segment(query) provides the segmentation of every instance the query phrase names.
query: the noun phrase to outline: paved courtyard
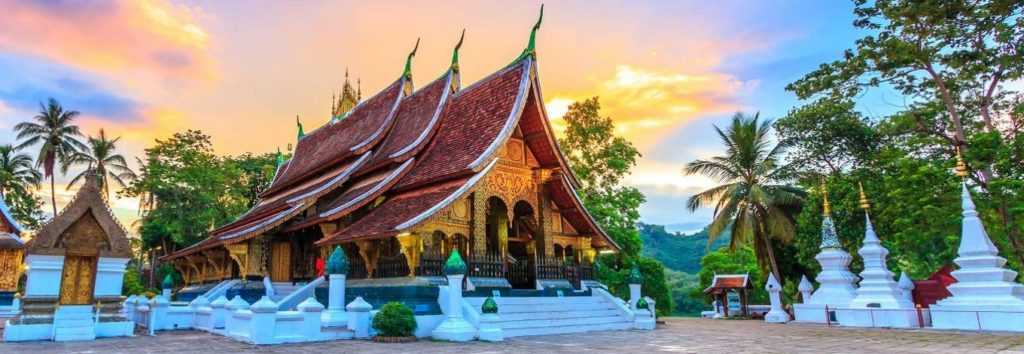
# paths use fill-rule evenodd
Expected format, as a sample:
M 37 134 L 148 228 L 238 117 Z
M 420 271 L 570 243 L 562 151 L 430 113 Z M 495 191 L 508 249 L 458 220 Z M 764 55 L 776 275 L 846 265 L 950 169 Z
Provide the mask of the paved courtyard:
M 320 343 L 271 346 L 251 346 L 218 336 L 194 331 L 163 332 L 155 337 L 141 335 L 131 338 L 103 339 L 92 342 L 59 343 L 45 342 L 21 343 L 0 343 L 0 353 L 100 353 L 104 354 L 187 353 L 414 353 L 422 354 L 447 353 L 660 353 L 878 353 L 1024 353 L 1024 336 L 1007 334 L 986 334 L 920 330 L 909 331 L 892 330 L 828 328 L 808 325 L 771 325 L 758 321 L 737 321 L 670 318 L 655 331 L 596 332 L 580 334 L 514 338 L 498 344 L 475 342 L 460 344 L 425 341 L 402 344 L 385 344 L 366 341 L 340 341 Z

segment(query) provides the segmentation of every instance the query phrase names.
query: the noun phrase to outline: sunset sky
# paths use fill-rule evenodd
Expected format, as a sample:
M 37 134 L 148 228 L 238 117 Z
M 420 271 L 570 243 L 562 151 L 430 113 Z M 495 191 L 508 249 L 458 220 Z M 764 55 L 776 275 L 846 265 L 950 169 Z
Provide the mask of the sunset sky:
M 109 135 L 122 136 L 122 153 L 136 157 L 155 140 L 186 129 L 198 129 L 212 136 L 218 153 L 267 152 L 294 142 L 296 114 L 309 130 L 328 122 L 332 93 L 339 90 L 346 68 L 361 81 L 364 94 L 375 92 L 399 76 L 406 56 L 418 37 L 423 40 L 413 66 L 414 81 L 425 84 L 445 71 L 460 30 L 467 30 L 460 56 L 464 87 L 508 63 L 523 49 L 541 2 L 445 2 L 185 1 L 0 1 L 0 144 L 14 143 L 13 125 L 34 116 L 40 102 L 54 96 L 67 108 L 83 112 L 80 124 L 89 135 L 104 127 Z M 714 6 L 695 1 L 638 2 L 561 1 L 546 3 L 544 22 L 537 39 L 541 80 L 547 108 L 556 127 L 570 102 L 600 95 L 604 114 L 613 117 L 620 133 L 633 141 L 644 155 L 627 182 L 640 188 L 649 199 L 641 211 L 643 221 L 664 224 L 708 222 L 711 211 L 687 212 L 684 207 L 688 196 L 711 185 L 713 181 L 681 175 L 685 162 L 721 152 L 711 125 L 724 123 L 735 111 L 760 112 L 763 117 L 777 118 L 799 103 L 783 86 L 823 63 L 835 59 L 862 34 L 852 28 L 852 4 L 840 1 L 718 1 Z M 863 96 L 858 103 L 871 116 L 903 104 L 896 95 Z M 115 209 L 127 225 L 135 216 L 135 200 L 116 200 Z M 58 185 L 59 207 L 74 193 Z

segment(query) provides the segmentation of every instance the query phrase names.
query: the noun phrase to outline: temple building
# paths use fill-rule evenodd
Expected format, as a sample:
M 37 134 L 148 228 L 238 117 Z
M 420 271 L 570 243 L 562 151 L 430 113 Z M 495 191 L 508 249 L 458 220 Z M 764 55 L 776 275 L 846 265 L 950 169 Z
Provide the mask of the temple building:
M 227 297 L 239 295 L 251 302 L 268 293 L 278 300 L 319 277 L 318 261 L 327 259 L 330 249 L 340 244 L 351 261 L 346 298 L 361 296 L 376 307 L 388 300 L 406 301 L 418 314 L 437 310 L 437 285 L 441 283 L 443 262 L 456 249 L 468 262 L 467 291 L 489 294 L 563 295 L 584 291 L 593 274 L 591 263 L 598 252 L 616 252 L 620 249 L 585 210 L 575 190 L 579 185 L 558 145 L 545 110 L 534 47 L 534 32 L 525 51 L 510 63 L 471 85 L 462 86 L 458 52 L 462 39 L 454 49 L 450 67 L 422 85 L 415 85 L 412 63 L 416 50 L 408 54 L 404 70 L 389 85 L 365 99 L 346 82 L 326 125 L 307 133 L 301 131 L 291 159 L 281 159 L 272 183 L 261 195 L 258 204 L 236 220 L 213 230 L 207 239 L 162 258 L 181 272 L 186 283 L 177 292 L 177 299 L 185 301 L 228 280 L 238 279 Z
M 4 270 L 0 275 L 0 322 L 17 314 L 17 310 L 13 307 L 15 296 L 18 290 L 19 280 L 24 268 L 22 264 L 23 250 L 26 244 L 22 238 L 23 229 L 14 218 L 2 196 L 0 196 L 0 269 Z

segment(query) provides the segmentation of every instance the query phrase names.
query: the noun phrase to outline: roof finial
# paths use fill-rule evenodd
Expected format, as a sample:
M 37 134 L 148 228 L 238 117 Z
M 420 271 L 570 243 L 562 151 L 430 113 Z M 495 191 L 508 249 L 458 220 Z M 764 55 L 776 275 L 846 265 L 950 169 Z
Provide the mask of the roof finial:
M 957 160 L 955 169 L 956 175 L 960 177 L 964 181 L 969 174 L 969 171 L 962 157 L 960 146 L 956 146 L 956 160 Z
M 541 25 L 543 17 L 543 13 L 544 5 L 542 4 L 540 9 L 540 13 L 537 21 L 532 28 L 527 47 L 524 50 L 516 61 L 518 61 L 528 56 L 532 57 L 535 56 L 535 43 L 536 33 L 539 29 Z
M 360 101 L 361 101 L 361 78 L 357 78 L 357 102 Z
M 333 115 L 336 110 L 337 99 L 337 95 L 336 92 L 332 92 L 332 97 L 331 102 L 332 106 L 331 110 L 332 114 L 332 119 L 333 117 Z
M 278 169 L 282 166 L 285 161 L 283 154 L 282 154 L 279 146 L 277 147 L 276 158 L 276 166 Z
M 453 51 L 452 59 L 451 64 L 451 69 L 455 72 L 459 72 L 459 51 L 463 42 L 465 34 L 465 29 L 463 29 L 461 33 L 460 38 L 455 47 Z
M 828 191 L 825 179 L 823 176 L 821 180 L 821 185 L 823 196 L 823 216 L 831 216 L 831 205 L 828 199 Z
M 865 210 L 866 213 L 870 207 L 870 203 L 864 191 L 862 184 L 858 181 L 859 195 L 859 203 L 861 208 Z
M 296 122 L 298 131 L 297 134 L 297 139 L 300 139 L 304 137 L 304 130 L 301 122 L 300 121 L 299 115 L 296 115 Z
M 413 50 L 408 54 L 407 59 L 403 73 L 403 77 L 407 78 L 407 79 L 411 78 L 411 62 L 416 53 L 418 49 L 418 46 L 420 42 L 420 38 L 417 38 L 417 40 Z

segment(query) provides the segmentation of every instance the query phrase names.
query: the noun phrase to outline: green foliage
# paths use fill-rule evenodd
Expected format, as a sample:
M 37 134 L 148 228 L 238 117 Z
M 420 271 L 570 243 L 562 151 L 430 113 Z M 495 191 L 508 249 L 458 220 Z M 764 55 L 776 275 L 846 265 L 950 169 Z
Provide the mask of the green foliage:
M 692 235 L 686 235 L 679 233 L 670 233 L 666 231 L 664 226 L 639 223 L 638 227 L 643 245 L 642 255 L 657 259 L 670 269 L 690 273 L 695 273 L 700 270 L 700 259 L 711 250 L 716 249 L 729 243 L 730 238 L 727 230 L 713 242 L 709 245 L 708 241 L 709 237 L 706 228 Z
M 691 211 L 706 207 L 713 207 L 716 213 L 708 229 L 710 244 L 727 228 L 731 236 L 729 248 L 736 249 L 741 246 L 751 246 L 762 269 L 770 270 L 783 280 L 773 248 L 773 240 L 785 243 L 791 240 L 794 233 L 793 214 L 800 208 L 803 191 L 787 184 L 791 172 L 780 162 L 785 144 L 772 145 L 769 139 L 770 121 L 761 121 L 758 113 L 751 117 L 738 112 L 725 130 L 714 127 L 726 149 L 725 154 L 707 159 L 699 159 L 688 163 L 684 171 L 688 175 L 701 175 L 718 180 L 722 184 L 696 194 L 689 199 L 687 207 Z
M 666 269 L 666 275 L 667 283 L 671 291 L 674 307 L 673 315 L 687 316 L 694 317 L 699 316 L 700 312 L 709 309 L 702 296 L 695 297 L 691 297 L 691 293 L 697 291 L 700 285 L 699 278 L 694 274 Z
M 140 198 L 141 223 L 140 232 L 145 250 L 159 248 L 164 255 L 202 240 L 212 228 L 229 222 L 256 203 L 258 192 L 266 187 L 273 175 L 274 162 L 273 154 L 253 155 L 247 154 L 236 157 L 223 158 L 214 154 L 210 137 L 199 131 L 190 130 L 178 133 L 166 140 L 157 140 L 155 145 L 145 150 L 146 157 L 142 161 L 139 176 L 122 192 L 125 196 Z
M 827 174 L 834 207 L 833 217 L 843 249 L 855 253 L 864 232 L 864 215 L 856 206 L 856 183 L 861 181 L 872 203 L 871 216 L 883 245 L 890 250 L 889 265 L 894 272 L 905 271 L 915 278 L 925 277 L 954 259 L 959 241 L 960 214 L 959 179 L 951 173 L 957 148 L 961 150 L 971 172 L 967 180 L 989 235 L 1011 267 L 1020 270 L 1024 260 L 1024 140 L 1019 132 L 1024 125 L 1024 95 L 1007 83 L 1024 78 L 1024 45 L 1024 2 L 980 1 L 968 4 L 958 1 L 918 2 L 890 0 L 856 1 L 854 25 L 867 31 L 841 59 L 823 65 L 786 87 L 802 99 L 815 99 L 810 104 L 793 110 L 776 124 L 781 139 L 793 142 L 792 158 L 802 186 L 813 190 L 806 207 L 797 218 L 796 256 L 801 266 L 816 272 L 818 265 L 814 260 L 821 217 L 817 175 Z M 868 90 L 898 91 L 907 103 L 904 110 L 868 121 L 849 103 Z M 855 260 L 853 271 L 860 268 L 859 260 Z
M 78 183 L 86 181 L 88 175 L 95 175 L 100 188 L 105 194 L 109 195 L 109 184 L 108 179 L 114 181 L 122 188 L 127 186 L 127 182 L 136 178 L 135 173 L 128 167 L 126 159 L 120 154 L 116 152 L 118 142 L 121 138 L 108 139 L 104 130 L 100 129 L 98 137 L 88 137 L 87 149 L 72 154 L 67 160 L 62 162 L 62 172 L 66 172 L 70 166 L 79 165 L 85 166 L 82 172 L 72 178 L 68 184 L 68 189 Z
M 73 123 L 79 115 L 78 111 L 64 109 L 56 99 L 50 97 L 46 105 L 40 104 L 40 111 L 31 121 L 19 123 L 13 127 L 18 139 L 22 140 L 17 147 L 18 150 L 31 146 L 40 145 L 39 151 L 36 159 L 36 167 L 43 167 L 44 175 L 50 178 L 51 199 L 53 210 L 53 215 L 57 215 L 55 185 L 55 172 L 54 168 L 58 162 L 64 162 L 77 152 L 86 149 L 85 145 L 77 139 L 82 136 L 78 126 Z
M 642 244 L 637 226 L 639 218 L 639 207 L 646 199 L 636 188 L 621 185 L 622 180 L 636 164 L 640 154 L 630 142 L 615 134 L 613 119 L 600 116 L 600 104 L 597 96 L 584 101 L 573 103 L 563 118 L 567 125 L 566 134 L 559 142 L 568 160 L 570 167 L 580 183 L 579 193 L 585 207 L 599 225 L 621 248 L 621 253 L 601 257 L 595 269 L 596 277 L 610 287 L 612 292 L 619 296 L 625 296 L 628 292 L 626 281 L 628 271 L 622 265 L 638 262 L 643 278 L 643 293 L 657 300 L 657 311 L 663 315 L 671 313 L 672 299 L 665 280 L 664 267 L 655 259 L 641 256 Z
M 130 264 L 127 268 L 123 276 L 122 295 L 126 296 L 142 294 L 147 290 L 143 283 L 137 267 Z
M 642 277 L 641 284 L 642 295 L 652 297 L 656 302 L 656 311 L 659 316 L 666 316 L 672 314 L 674 307 L 670 289 L 666 280 L 666 268 L 656 259 L 645 257 L 640 257 L 636 259 Z M 632 265 L 619 263 L 620 259 L 617 255 L 605 255 L 598 258 L 595 271 L 598 280 L 607 286 L 613 295 L 625 299 L 629 299 L 629 281 Z
M 373 328 L 382 336 L 393 337 L 407 337 L 413 335 L 417 325 L 414 315 L 411 309 L 402 303 L 398 302 L 388 302 L 381 309 L 374 317 L 372 323 Z
M 18 149 L 10 145 L 0 145 L 0 196 L 8 206 L 12 215 L 21 226 L 30 229 L 35 229 L 40 226 L 42 218 L 41 206 L 42 201 L 33 194 L 33 190 L 38 187 L 42 177 L 41 173 L 33 167 L 31 156 L 20 153 Z
M 703 294 L 703 289 L 710 286 L 715 274 L 748 274 L 753 289 L 749 292 L 749 304 L 768 303 L 768 295 L 763 286 L 767 280 L 767 272 L 763 272 L 758 264 L 753 250 L 747 246 L 742 246 L 732 251 L 727 247 L 720 248 L 702 258 L 701 263 L 702 268 L 698 274 L 700 285 L 691 291 L 691 297 L 710 303 L 712 299 Z

